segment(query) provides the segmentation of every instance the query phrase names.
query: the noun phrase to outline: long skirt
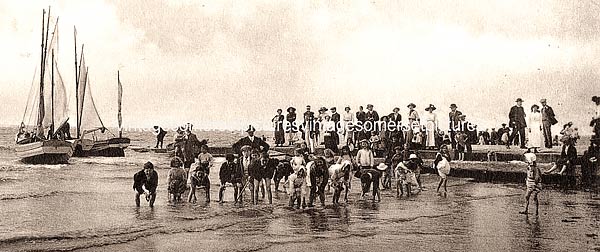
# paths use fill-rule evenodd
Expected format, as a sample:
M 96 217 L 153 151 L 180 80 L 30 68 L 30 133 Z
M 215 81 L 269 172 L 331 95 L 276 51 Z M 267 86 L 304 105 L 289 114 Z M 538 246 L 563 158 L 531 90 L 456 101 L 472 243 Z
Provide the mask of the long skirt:
M 285 132 L 282 130 L 278 130 L 276 131 L 275 132 L 275 144 L 284 144 L 285 142 Z

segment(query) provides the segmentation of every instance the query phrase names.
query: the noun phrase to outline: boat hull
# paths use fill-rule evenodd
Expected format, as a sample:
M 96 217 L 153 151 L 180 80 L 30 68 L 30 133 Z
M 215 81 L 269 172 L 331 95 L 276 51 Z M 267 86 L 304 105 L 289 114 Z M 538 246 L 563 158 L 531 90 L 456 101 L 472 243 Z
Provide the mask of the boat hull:
M 68 163 L 69 159 L 73 153 L 72 145 L 66 141 L 56 140 L 45 140 L 36 142 L 23 144 L 19 144 L 15 147 L 16 155 L 20 158 L 22 162 L 26 163 L 35 164 L 61 164 Z
M 74 147 L 75 151 L 74 156 L 80 157 L 93 156 L 116 157 L 124 157 L 125 155 L 124 150 L 129 146 L 130 142 L 130 138 L 111 138 L 111 139 L 99 141 L 95 141 L 91 146 L 87 145 L 81 145 L 80 142 L 75 142 Z

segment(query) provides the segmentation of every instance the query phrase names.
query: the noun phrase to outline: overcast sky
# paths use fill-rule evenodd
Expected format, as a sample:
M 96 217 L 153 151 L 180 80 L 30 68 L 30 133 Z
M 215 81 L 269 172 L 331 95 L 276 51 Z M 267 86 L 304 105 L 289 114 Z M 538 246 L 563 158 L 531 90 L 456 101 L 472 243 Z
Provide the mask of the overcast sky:
M 590 132 L 588 125 L 592 112 L 591 95 L 600 95 L 600 7 L 595 0 L 571 1 L 554 0 L 450 1 L 365 1 L 355 0 L 325 1 L 161 1 L 154 0 L 112 1 L 90 0 L 86 1 L 42 1 L 36 2 L 0 1 L 0 53 L 2 61 L 0 124 L 13 125 L 20 123 L 35 68 L 38 64 L 42 8 L 52 5 L 52 14 L 59 17 L 59 65 L 68 88 L 74 93 L 73 25 L 77 26 L 79 43 L 83 43 L 95 100 L 104 122 L 111 127 L 116 125 L 117 70 L 121 70 L 121 79 L 124 86 L 124 123 L 126 127 L 171 126 L 191 122 L 199 128 L 241 128 L 248 124 L 267 125 L 277 109 L 295 105 L 301 113 L 306 105 L 343 107 L 349 104 L 355 112 L 358 106 L 373 103 L 380 114 L 387 114 L 397 105 L 406 119 L 407 103 L 414 102 L 420 112 L 431 103 L 437 106 L 440 118 L 445 121 L 450 103 L 456 103 L 471 121 L 490 128 L 506 121 L 508 112 L 517 97 L 524 98 L 526 111 L 541 98 L 547 98 L 557 113 L 559 122 L 573 121 L 585 132 Z

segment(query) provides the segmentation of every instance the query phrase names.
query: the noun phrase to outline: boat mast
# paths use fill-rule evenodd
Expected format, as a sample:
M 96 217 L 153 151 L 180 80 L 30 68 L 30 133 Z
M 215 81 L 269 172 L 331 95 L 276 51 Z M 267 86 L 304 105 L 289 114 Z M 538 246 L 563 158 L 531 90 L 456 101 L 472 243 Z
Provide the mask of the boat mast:
M 46 21 L 46 27 L 44 32 L 44 23 L 42 27 L 43 28 L 42 33 L 42 53 L 41 57 L 42 59 L 41 63 L 40 91 L 38 114 L 38 136 L 43 137 L 45 134 L 43 126 L 43 121 L 45 114 L 44 90 L 44 83 L 45 67 L 47 52 L 48 36 L 50 19 L 50 15 L 51 11 L 49 6 L 48 15 Z
M 49 138 L 52 138 L 54 134 L 55 127 L 54 116 L 54 73 L 54 50 L 52 50 L 51 57 L 52 62 L 51 65 L 52 68 L 51 73 L 51 113 L 52 111 L 51 117 L 52 121 L 51 125 L 51 129 L 50 133 Z
M 122 103 L 122 86 L 120 80 L 120 72 L 118 71 L 118 112 L 118 118 L 119 134 L 119 138 L 122 138 L 122 113 L 121 109 Z
M 75 66 L 75 80 L 76 78 L 75 86 L 76 90 L 75 94 L 76 100 L 76 130 L 77 130 L 76 134 L 76 138 L 79 139 L 80 135 L 79 118 L 79 101 L 78 103 L 79 97 L 79 91 L 78 93 L 79 87 L 79 82 L 78 84 L 79 76 L 78 72 L 77 51 L 76 28 L 74 25 L 74 48 L 75 54 L 74 52 Z

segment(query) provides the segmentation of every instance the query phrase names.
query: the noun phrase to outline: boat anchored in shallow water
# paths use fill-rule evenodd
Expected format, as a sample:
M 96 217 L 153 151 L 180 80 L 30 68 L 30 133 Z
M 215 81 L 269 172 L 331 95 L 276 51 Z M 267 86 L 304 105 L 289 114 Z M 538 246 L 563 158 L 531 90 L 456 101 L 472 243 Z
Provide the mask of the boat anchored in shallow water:
M 15 150 L 18 157 L 25 163 L 40 164 L 50 164 L 67 163 L 73 152 L 71 144 L 64 140 L 68 135 L 68 102 L 65 87 L 54 57 L 54 52 L 57 47 L 57 29 L 58 17 L 56 20 L 50 41 L 48 39 L 50 24 L 50 9 L 46 20 L 46 13 L 44 9 L 42 22 L 41 64 L 35 75 L 30 93 L 28 98 L 27 105 L 19 131 L 16 138 L 16 145 Z M 35 122 L 32 121 L 35 113 Z
M 77 124 L 77 137 L 73 142 L 74 156 L 80 157 L 91 156 L 125 157 L 124 150 L 129 146 L 130 142 L 129 138 L 122 137 L 121 125 L 122 125 L 121 109 L 122 101 L 122 88 L 119 71 L 117 75 L 118 85 L 118 114 L 119 136 L 117 136 L 107 129 L 104 125 L 96 108 L 91 91 L 91 85 L 89 80 L 88 69 L 85 64 L 85 59 L 83 55 L 83 45 L 79 64 L 75 60 L 76 74 Z M 77 59 L 77 52 L 75 48 L 75 59 Z

